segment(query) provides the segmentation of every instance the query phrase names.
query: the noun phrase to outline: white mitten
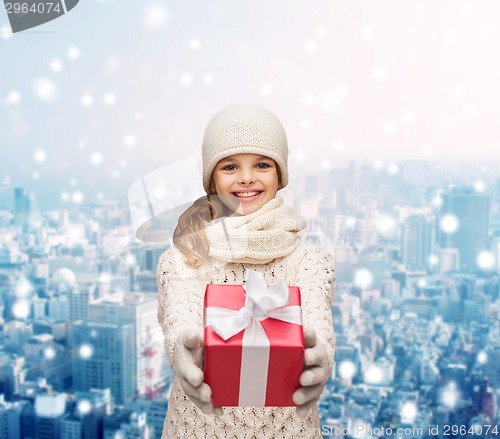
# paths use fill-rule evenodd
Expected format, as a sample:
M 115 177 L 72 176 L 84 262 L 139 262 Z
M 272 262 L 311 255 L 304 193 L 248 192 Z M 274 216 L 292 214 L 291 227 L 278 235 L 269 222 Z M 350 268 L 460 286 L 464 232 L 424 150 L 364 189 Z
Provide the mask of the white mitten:
M 304 328 L 304 341 L 305 345 L 304 362 L 304 371 L 300 377 L 300 383 L 302 387 L 296 391 L 293 396 L 294 403 L 297 404 L 296 411 L 297 415 L 302 418 L 306 417 L 309 411 L 317 402 L 329 377 L 329 372 L 327 368 L 327 352 L 323 344 L 317 342 L 315 331 L 311 328 Z
M 191 400 L 203 413 L 208 414 L 223 415 L 222 407 L 213 407 L 211 398 L 212 392 L 210 387 L 203 381 L 204 377 L 203 371 L 197 366 L 194 359 L 199 355 L 202 348 L 202 338 L 194 330 L 190 329 L 183 332 L 177 340 L 174 352 L 176 367 L 176 371 L 180 378 L 181 385 L 185 393 Z

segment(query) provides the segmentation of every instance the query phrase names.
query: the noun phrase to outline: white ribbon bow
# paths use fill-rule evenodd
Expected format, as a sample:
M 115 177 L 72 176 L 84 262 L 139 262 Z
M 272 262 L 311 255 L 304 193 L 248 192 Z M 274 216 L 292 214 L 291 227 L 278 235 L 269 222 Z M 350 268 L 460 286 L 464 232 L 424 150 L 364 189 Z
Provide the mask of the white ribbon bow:
M 291 301 L 288 287 L 283 279 L 279 279 L 268 288 L 262 273 L 249 269 L 246 285 L 242 286 L 246 292 L 245 305 L 237 311 L 218 307 L 206 307 L 206 326 L 212 326 L 213 330 L 225 341 L 244 330 L 242 345 L 242 360 L 240 378 L 239 406 L 264 406 L 265 402 L 270 346 L 270 342 L 260 322 L 268 318 L 272 318 L 295 324 L 302 325 L 301 306 L 285 306 Z
M 290 296 L 288 288 L 284 280 L 280 279 L 268 288 L 262 274 L 254 270 L 249 270 L 246 285 L 242 285 L 246 292 L 245 305 L 237 311 L 224 308 L 214 307 L 207 307 L 206 312 L 206 326 L 211 326 L 218 335 L 226 341 L 231 337 L 243 330 L 251 329 L 253 327 L 263 329 L 259 322 L 268 318 L 272 318 L 296 324 L 302 324 L 300 306 L 286 306 L 290 300 Z

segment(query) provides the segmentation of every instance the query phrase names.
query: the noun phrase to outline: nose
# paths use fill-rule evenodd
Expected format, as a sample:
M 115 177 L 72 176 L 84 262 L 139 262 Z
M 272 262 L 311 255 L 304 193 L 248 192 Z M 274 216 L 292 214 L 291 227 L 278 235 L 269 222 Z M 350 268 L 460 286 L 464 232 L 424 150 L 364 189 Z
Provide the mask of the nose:
M 254 183 L 256 179 L 254 173 L 252 169 L 241 169 L 238 179 L 240 184 L 252 184 Z

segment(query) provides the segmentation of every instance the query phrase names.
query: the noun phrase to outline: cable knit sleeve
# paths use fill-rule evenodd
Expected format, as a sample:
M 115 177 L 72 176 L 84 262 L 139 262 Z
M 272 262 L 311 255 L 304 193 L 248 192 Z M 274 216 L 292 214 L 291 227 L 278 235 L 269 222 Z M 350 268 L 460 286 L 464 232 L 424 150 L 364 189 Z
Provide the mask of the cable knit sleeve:
M 304 327 L 311 327 L 315 330 L 318 341 L 324 344 L 328 354 L 328 361 L 327 366 L 330 375 L 333 371 L 335 347 L 336 345 L 334 333 L 332 315 L 331 311 L 334 293 L 335 267 L 333 256 L 325 250 L 319 247 L 312 246 L 307 248 L 306 253 L 299 265 L 297 276 L 299 286 L 301 290 L 302 305 L 303 311 L 303 321 Z
M 202 325 L 201 310 L 196 309 L 193 305 L 193 294 L 197 293 L 196 289 L 191 279 L 182 279 L 179 273 L 179 265 L 174 256 L 173 250 L 171 247 L 161 255 L 157 268 L 158 306 L 157 318 L 159 323 L 163 330 L 165 351 L 174 370 L 177 371 L 177 366 L 174 354 L 176 342 L 179 336 L 186 330 L 191 328 L 197 330 L 202 334 Z

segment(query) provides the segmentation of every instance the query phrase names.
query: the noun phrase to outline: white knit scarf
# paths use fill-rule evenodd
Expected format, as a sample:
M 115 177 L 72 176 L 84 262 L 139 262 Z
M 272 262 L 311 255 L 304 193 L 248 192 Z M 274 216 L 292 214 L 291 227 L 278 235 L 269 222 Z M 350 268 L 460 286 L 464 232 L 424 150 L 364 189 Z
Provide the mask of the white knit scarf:
M 299 217 L 293 209 L 285 205 L 281 196 L 276 196 L 255 212 L 242 216 L 223 217 L 212 222 L 205 222 L 205 228 L 210 247 L 209 256 L 215 259 L 230 262 L 263 264 L 292 253 L 300 244 L 300 237 L 297 233 L 306 227 L 306 222 Z

